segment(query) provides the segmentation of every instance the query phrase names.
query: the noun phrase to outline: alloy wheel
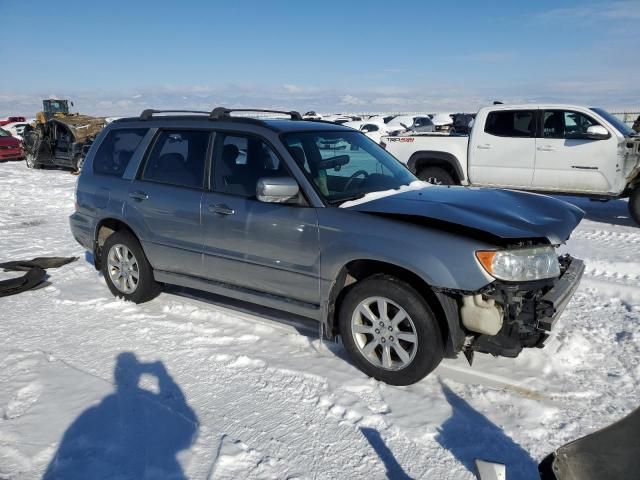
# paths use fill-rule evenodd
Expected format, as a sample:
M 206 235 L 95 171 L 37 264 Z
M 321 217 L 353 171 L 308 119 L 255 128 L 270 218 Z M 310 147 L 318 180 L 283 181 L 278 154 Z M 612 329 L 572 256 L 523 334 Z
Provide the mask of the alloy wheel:
M 418 338 L 416 328 L 409 314 L 399 305 L 385 297 L 370 297 L 361 301 L 353 312 L 350 325 L 353 338 L 357 348 L 364 358 L 375 366 L 387 370 L 400 370 L 410 365 L 416 354 L 418 346 Z
M 116 288 L 121 292 L 125 294 L 132 294 L 137 289 L 139 281 L 140 273 L 138 262 L 133 253 L 127 246 L 120 244 L 115 244 L 110 249 L 108 255 L 108 273 L 111 281 Z

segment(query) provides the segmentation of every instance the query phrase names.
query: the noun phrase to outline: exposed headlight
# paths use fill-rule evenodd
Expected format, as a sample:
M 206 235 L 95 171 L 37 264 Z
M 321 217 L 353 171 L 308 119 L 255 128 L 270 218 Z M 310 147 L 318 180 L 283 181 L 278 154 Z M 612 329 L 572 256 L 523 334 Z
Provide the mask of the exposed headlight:
M 489 251 L 476 251 L 476 257 L 489 274 L 498 279 L 515 282 L 539 280 L 560 276 L 560 267 L 555 248 L 551 246 L 507 250 Z

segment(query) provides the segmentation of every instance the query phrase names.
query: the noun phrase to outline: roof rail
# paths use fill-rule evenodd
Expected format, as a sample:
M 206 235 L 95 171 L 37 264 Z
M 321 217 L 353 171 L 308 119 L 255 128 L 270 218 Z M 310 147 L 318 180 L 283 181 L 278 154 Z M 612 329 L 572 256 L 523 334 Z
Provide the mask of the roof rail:
M 290 116 L 292 120 L 302 120 L 302 117 L 300 113 L 296 111 L 286 111 L 263 109 L 231 109 L 223 107 L 215 107 L 210 113 L 210 119 L 215 120 L 219 120 L 230 116 L 229 114 L 232 112 L 252 112 L 275 113 L 282 114 Z
M 208 115 L 211 113 L 205 111 L 183 110 L 161 110 L 147 109 L 142 112 L 140 116 L 140 120 L 147 120 L 153 117 L 154 114 L 163 113 L 192 113 Z

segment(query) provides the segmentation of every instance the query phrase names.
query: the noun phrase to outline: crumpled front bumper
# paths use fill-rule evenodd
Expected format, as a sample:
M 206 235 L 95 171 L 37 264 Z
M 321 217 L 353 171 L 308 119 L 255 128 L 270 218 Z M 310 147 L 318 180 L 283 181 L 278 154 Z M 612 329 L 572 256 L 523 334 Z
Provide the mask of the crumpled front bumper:
M 571 262 L 564 272 L 555 284 L 552 289 L 539 299 L 536 306 L 536 317 L 538 324 L 538 328 L 550 332 L 556 323 L 578 287 L 585 268 L 583 261 L 572 257 Z

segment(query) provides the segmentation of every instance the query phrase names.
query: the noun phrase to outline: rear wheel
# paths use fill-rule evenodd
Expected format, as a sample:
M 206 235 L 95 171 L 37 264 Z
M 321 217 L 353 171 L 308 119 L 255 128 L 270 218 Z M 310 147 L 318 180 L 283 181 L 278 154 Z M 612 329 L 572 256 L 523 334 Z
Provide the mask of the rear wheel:
M 636 223 L 640 225 L 640 185 L 637 185 L 631 193 L 628 204 L 629 211 L 632 218 Z
M 127 231 L 117 231 L 107 238 L 102 248 L 101 266 L 104 277 L 111 292 L 116 296 L 135 303 L 143 303 L 156 297 L 160 292 L 160 285 L 154 280 L 153 271 L 137 239 Z
M 421 180 L 437 185 L 452 185 L 455 183 L 453 178 L 449 172 L 444 169 L 440 167 L 423 167 L 418 170 L 417 175 Z
M 340 332 L 345 347 L 356 366 L 365 373 L 377 379 L 393 385 L 410 385 L 420 380 L 437 367 L 443 357 L 443 342 L 439 326 L 433 313 L 424 299 L 409 285 L 393 277 L 385 275 L 375 275 L 359 282 L 350 288 L 341 305 L 339 314 Z

